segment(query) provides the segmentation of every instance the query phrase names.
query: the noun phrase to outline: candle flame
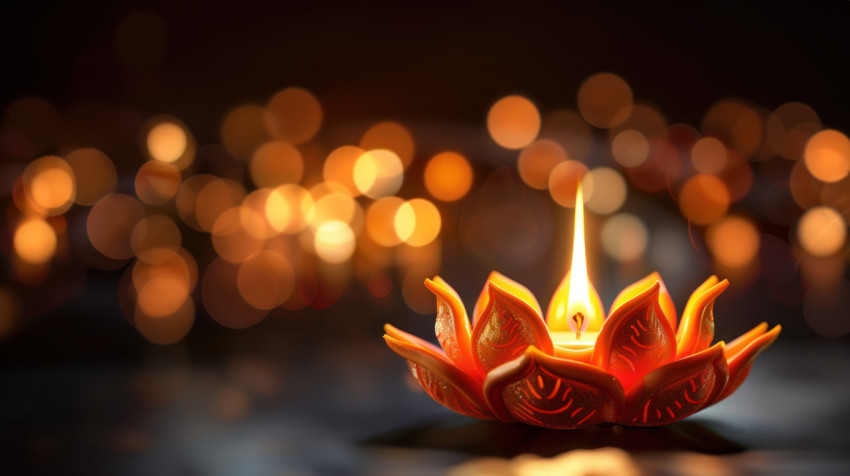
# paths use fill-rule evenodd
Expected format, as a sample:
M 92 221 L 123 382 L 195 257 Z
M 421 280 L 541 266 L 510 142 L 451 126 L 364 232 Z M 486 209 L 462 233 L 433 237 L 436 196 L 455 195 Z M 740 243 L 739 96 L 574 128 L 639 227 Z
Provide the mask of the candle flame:
M 581 333 L 587 329 L 591 312 L 589 282 L 587 269 L 584 226 L 584 218 L 583 195 L 580 181 L 577 188 L 574 221 L 573 243 L 570 270 L 569 291 L 566 312 L 568 326 L 580 338 Z
M 589 280 L 586 257 L 583 194 L 580 182 L 577 188 L 574 221 L 573 245 L 569 272 L 556 291 L 547 313 L 547 324 L 551 331 L 575 333 L 577 341 L 581 339 L 582 332 L 591 331 L 598 331 L 605 316 L 598 295 Z

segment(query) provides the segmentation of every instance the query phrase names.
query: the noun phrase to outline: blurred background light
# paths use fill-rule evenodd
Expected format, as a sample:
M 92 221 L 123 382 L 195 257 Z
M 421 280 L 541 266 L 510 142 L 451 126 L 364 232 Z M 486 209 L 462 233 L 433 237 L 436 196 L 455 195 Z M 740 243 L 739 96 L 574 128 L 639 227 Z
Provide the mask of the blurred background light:
M 387 121 L 378 123 L 370 127 L 363 135 L 359 143 L 359 147 L 364 150 L 373 150 L 384 149 L 392 151 L 401 161 L 402 164 L 405 168 L 413 162 L 415 150 L 415 144 L 412 135 L 405 126 L 399 123 L 391 121 Z
M 844 245 L 846 240 L 847 226 L 840 214 L 830 207 L 820 206 L 807 210 L 798 223 L 797 236 L 801 245 L 806 252 L 816 256 L 829 256 L 839 251 Z
M 553 140 L 547 139 L 541 139 L 535 141 L 523 148 L 519 155 L 517 166 L 520 177 L 527 185 L 533 188 L 543 190 L 548 189 L 550 173 L 559 163 L 567 161 L 567 155 L 563 147 Z
M 487 116 L 487 128 L 493 140 L 502 147 L 509 149 L 520 149 L 531 143 L 539 134 L 541 126 L 541 118 L 537 107 L 527 98 L 520 96 L 508 96 L 498 100 L 490 109 Z
M 323 111 L 321 105 L 316 97 L 306 89 L 298 87 L 290 87 L 282 90 L 273 95 L 266 105 L 265 116 L 265 125 L 270 135 L 278 139 L 295 144 L 301 144 L 313 138 L 318 132 L 323 120 Z
M 587 122 L 596 127 L 603 128 L 610 128 L 621 124 L 627 120 L 631 114 L 634 106 L 634 100 L 631 88 L 623 78 L 613 73 L 598 73 L 586 78 L 579 88 L 577 102 L 579 111 Z
M 434 156 L 428 161 L 424 171 L 423 179 L 426 188 L 433 197 L 444 202 L 456 201 L 464 197 L 471 188 L 473 180 L 473 173 L 472 168 L 468 160 L 460 154 L 453 152 L 443 152 Z

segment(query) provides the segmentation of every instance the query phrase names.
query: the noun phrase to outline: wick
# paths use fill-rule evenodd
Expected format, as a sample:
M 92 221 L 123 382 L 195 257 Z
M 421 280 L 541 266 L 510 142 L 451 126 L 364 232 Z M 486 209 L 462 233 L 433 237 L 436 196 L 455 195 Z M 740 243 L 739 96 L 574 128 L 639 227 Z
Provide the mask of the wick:
M 584 318 L 583 314 L 580 312 L 578 312 L 571 317 L 571 318 L 575 324 L 576 334 L 576 340 L 580 340 L 581 336 L 581 328 Z

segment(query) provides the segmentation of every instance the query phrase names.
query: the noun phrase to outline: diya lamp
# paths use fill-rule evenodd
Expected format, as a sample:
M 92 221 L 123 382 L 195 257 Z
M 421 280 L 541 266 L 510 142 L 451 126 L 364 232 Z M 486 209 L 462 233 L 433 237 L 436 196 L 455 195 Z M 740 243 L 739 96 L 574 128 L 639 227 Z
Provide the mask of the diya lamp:
M 624 289 L 615 299 L 606 317 L 598 294 L 587 276 L 584 241 L 583 204 L 580 186 L 577 193 L 571 268 L 555 292 L 544 318 L 538 301 L 526 287 L 494 271 L 474 305 L 471 324 L 459 295 L 439 276 L 424 283 L 437 296 L 436 334 L 440 347 L 386 324 L 384 339 L 392 350 L 407 360 L 411 372 L 431 398 L 455 412 L 477 418 L 518 422 L 554 429 L 570 429 L 606 422 L 632 426 L 656 426 L 676 422 L 729 396 L 744 382 L 757 355 L 775 341 L 781 329 L 779 325 L 768 331 L 764 322 L 730 343 L 719 342 L 711 346 L 714 333 L 713 302 L 730 284 L 712 275 L 691 294 L 679 321 L 673 302 L 659 274 L 655 272 Z

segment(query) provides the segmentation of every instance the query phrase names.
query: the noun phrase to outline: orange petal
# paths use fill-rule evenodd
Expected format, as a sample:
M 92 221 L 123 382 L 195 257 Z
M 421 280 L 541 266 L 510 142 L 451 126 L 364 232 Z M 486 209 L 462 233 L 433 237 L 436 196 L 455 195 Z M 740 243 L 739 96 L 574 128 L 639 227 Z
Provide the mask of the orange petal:
M 729 281 L 724 279 L 718 283 L 707 286 L 705 284 L 714 282 L 718 279 L 712 276 L 692 294 L 684 312 L 676 335 L 677 347 L 677 358 L 680 359 L 684 357 L 701 351 L 709 347 L 714 336 L 714 324 L 713 307 L 715 300 L 729 285 Z
M 658 272 L 654 272 L 649 275 L 627 287 L 617 295 L 610 309 L 612 314 L 615 309 L 620 307 L 626 302 L 632 299 L 651 287 L 657 281 L 660 285 L 659 302 L 660 306 L 672 329 L 676 329 L 677 317 L 674 303 Z
M 488 287 L 489 299 L 480 317 L 475 324 L 472 335 L 472 351 L 482 373 L 486 373 L 492 369 L 521 355 L 529 345 L 534 345 L 549 354 L 553 354 L 553 344 L 539 311 L 531 306 L 527 301 L 511 292 L 510 288 L 506 289 L 497 281 L 490 281 Z
M 395 329 L 392 335 L 388 333 L 384 338 L 390 348 L 399 355 L 406 359 L 411 372 L 429 396 L 437 402 L 449 409 L 464 415 L 481 419 L 492 419 L 495 418 L 483 400 L 481 380 L 456 367 L 444 356 L 430 348 L 417 345 L 411 340 L 397 339 L 394 335 L 407 334 Z
M 623 390 L 616 378 L 607 372 L 589 365 L 551 357 L 534 347 L 529 347 L 523 356 L 494 370 L 487 376 L 484 386 L 485 397 L 497 416 L 508 421 L 514 420 L 533 425 L 557 429 L 569 429 L 612 420 L 613 416 L 623 407 Z
M 440 344 L 451 361 L 460 367 L 469 370 L 475 369 L 472 358 L 470 342 L 471 342 L 471 332 L 468 318 L 464 307 L 456 291 L 438 275 L 434 280 L 426 279 L 425 285 L 437 298 L 437 314 L 435 326 L 435 333 Z
M 729 380 L 722 392 L 716 397 L 715 402 L 719 402 L 733 393 L 744 382 L 750 371 L 753 362 L 756 357 L 776 340 L 781 330 L 781 325 L 776 326 L 766 333 L 762 332 L 767 326 L 763 323 L 758 326 L 740 338 L 730 344 L 727 348 L 725 354 L 729 369 Z
M 546 322 L 549 329 L 554 332 L 567 332 L 571 331 L 569 320 L 570 316 L 566 316 L 569 305 L 571 273 L 569 271 L 563 279 L 556 290 L 550 303 L 547 309 L 546 318 Z M 595 332 L 599 330 L 603 324 L 605 317 L 605 313 L 597 291 L 592 282 L 588 281 L 589 298 L 591 307 L 588 326 L 584 331 Z
M 490 282 L 494 282 L 503 289 L 520 298 L 530 304 L 538 313 L 542 315 L 542 310 L 534 294 L 523 285 L 507 277 L 496 271 L 492 271 L 475 304 L 473 311 L 473 324 L 479 319 L 489 303 L 490 295 L 488 288 Z
M 624 388 L 628 389 L 633 383 L 651 371 L 673 360 L 675 355 L 675 345 L 673 333 L 669 323 L 663 314 L 659 302 L 660 284 L 656 282 L 648 289 L 616 309 L 605 322 L 596 341 L 591 362 L 601 368 L 607 370 L 616 376 Z
M 715 396 L 722 390 L 728 378 L 728 370 L 724 356 L 724 343 L 718 343 L 710 348 L 681 360 L 676 361 L 659 368 L 646 376 L 626 392 L 627 411 L 616 421 L 622 425 L 652 426 L 668 424 L 682 419 L 710 404 Z

